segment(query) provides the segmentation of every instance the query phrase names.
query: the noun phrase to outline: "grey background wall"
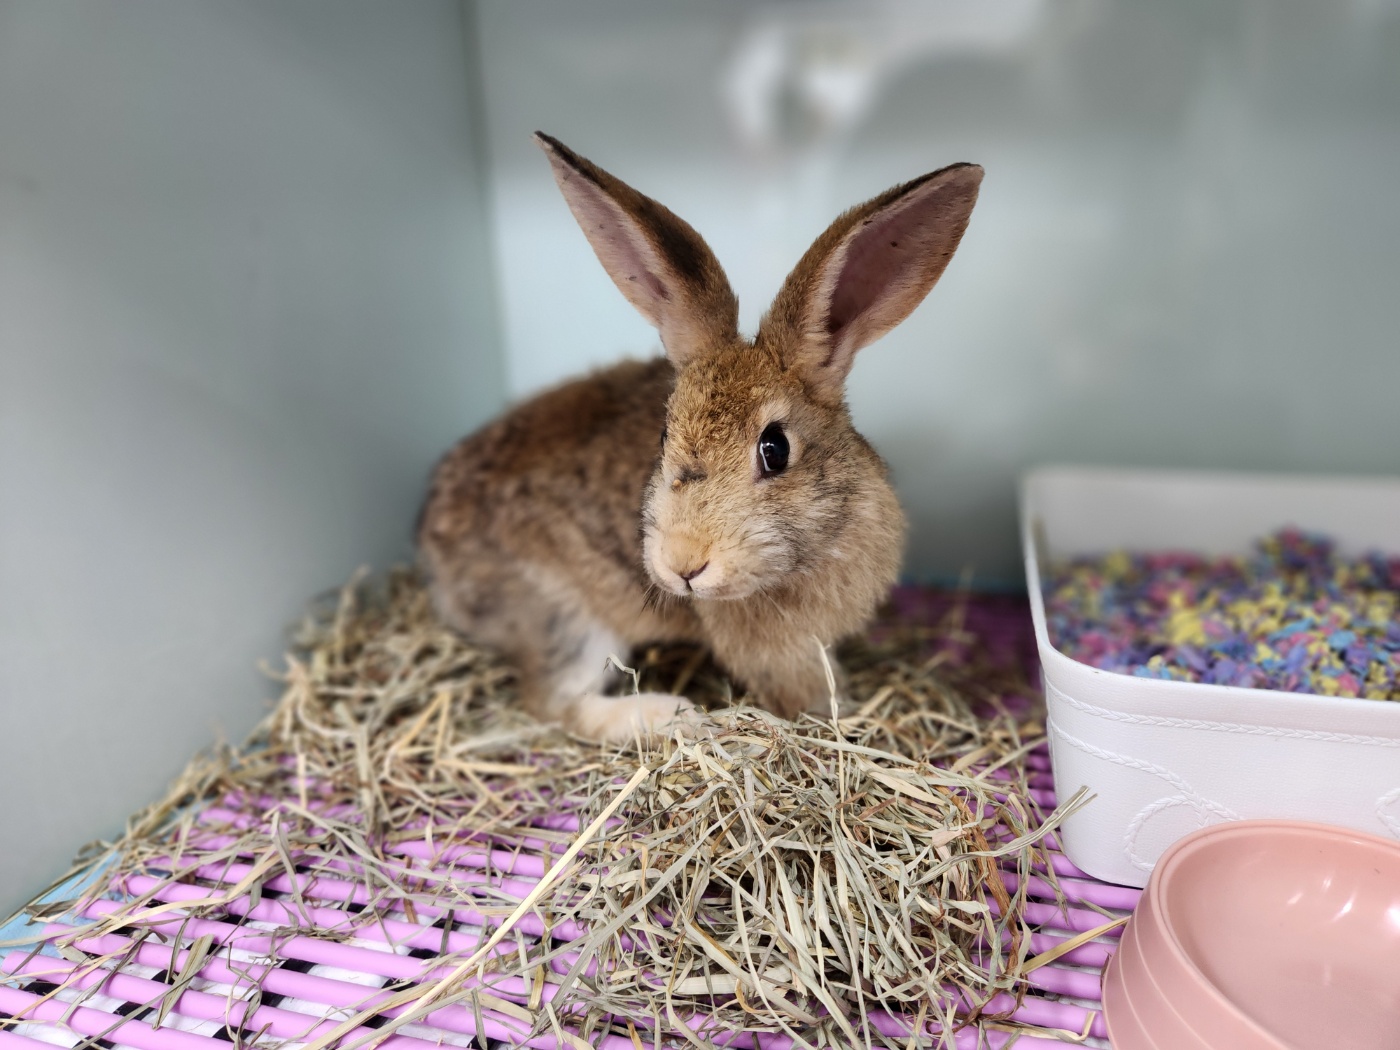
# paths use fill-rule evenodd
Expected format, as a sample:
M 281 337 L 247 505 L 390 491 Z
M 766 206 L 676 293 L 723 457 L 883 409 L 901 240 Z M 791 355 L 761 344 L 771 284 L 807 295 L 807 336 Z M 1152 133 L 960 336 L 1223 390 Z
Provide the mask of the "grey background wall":
M 915 316 L 858 360 L 849 386 L 855 420 L 889 459 L 914 524 L 908 567 L 918 575 L 948 578 L 971 564 L 981 581 L 1019 583 L 1013 484 L 1022 467 L 1047 460 L 1366 472 L 1400 469 L 1400 192 L 1400 2 L 1369 0 L 1321 4 L 1308 0 L 824 0 L 808 3 L 480 0 L 483 54 L 509 386 L 518 394 L 590 363 L 650 351 L 656 340 L 599 270 L 527 135 L 540 126 L 681 213 L 711 241 L 737 290 L 750 329 L 801 252 L 839 211 L 897 182 L 954 161 L 980 161 L 988 170 L 977 214 L 950 270 Z
M 800 252 L 841 208 L 931 168 L 966 158 L 988 168 L 982 203 L 949 274 L 907 325 L 862 355 L 850 387 L 856 419 L 888 456 L 915 524 L 909 567 L 918 576 L 951 576 L 971 563 L 983 582 L 1018 582 L 1013 481 L 1023 466 L 1049 460 L 1393 472 L 1400 466 L 1400 294 L 1400 0 L 997 0 L 393 0 L 0 0 L 0 771 L 0 909 L 40 887 L 85 840 L 112 832 L 220 728 L 238 739 L 261 713 L 268 688 L 254 664 L 282 651 L 282 628 L 314 593 L 402 555 L 426 470 L 441 449 L 512 396 L 657 342 L 604 276 L 561 202 L 528 133 L 546 128 L 691 219 L 725 261 L 750 328 Z
M 311 595 L 343 582 L 357 566 L 405 556 L 417 499 L 434 456 L 499 405 L 503 392 L 474 114 L 474 50 L 454 0 L 337 3 L 0 0 L 0 772 L 0 909 L 7 911 L 64 869 L 80 843 L 118 831 L 219 729 L 238 740 L 262 713 L 269 690 L 255 663 L 282 653 L 283 631 Z

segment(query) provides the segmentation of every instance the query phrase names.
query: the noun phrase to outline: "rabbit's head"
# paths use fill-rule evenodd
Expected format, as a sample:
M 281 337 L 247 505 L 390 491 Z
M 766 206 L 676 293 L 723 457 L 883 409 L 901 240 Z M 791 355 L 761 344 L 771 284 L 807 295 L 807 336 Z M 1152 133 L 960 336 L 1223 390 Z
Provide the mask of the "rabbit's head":
M 866 545 L 893 545 L 896 562 L 903 524 L 878 457 L 852 426 L 845 402 L 844 382 L 857 352 L 903 320 L 923 299 L 946 267 L 967 225 L 983 173 L 978 165 L 953 165 L 903 184 L 843 214 L 819 237 L 790 274 L 752 341 L 738 334 L 736 297 L 711 250 L 688 223 L 546 135 L 536 139 L 548 155 L 565 198 L 604 267 L 627 299 L 656 327 L 677 374 L 659 444 L 657 465 L 646 494 L 642 524 L 646 569 L 656 583 L 674 594 L 704 599 L 739 599 L 820 571 L 833 558 L 859 559 Z

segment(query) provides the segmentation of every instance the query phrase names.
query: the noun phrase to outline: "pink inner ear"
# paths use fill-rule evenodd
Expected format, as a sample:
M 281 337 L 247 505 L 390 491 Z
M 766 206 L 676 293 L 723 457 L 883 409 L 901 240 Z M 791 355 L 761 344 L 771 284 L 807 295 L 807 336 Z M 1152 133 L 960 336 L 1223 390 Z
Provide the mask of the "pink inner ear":
M 660 320 L 660 310 L 650 304 L 669 302 L 672 294 L 656 270 L 654 251 L 618 206 L 612 201 L 587 176 L 571 173 L 562 186 L 566 199 L 604 267 L 632 303 L 655 324 Z
M 929 228 L 938 217 L 936 211 L 911 204 L 866 223 L 848 246 L 831 296 L 826 329 L 835 340 L 854 321 L 885 298 L 905 290 L 927 259 L 933 238 Z
M 596 226 L 598 238 L 598 253 L 606 269 L 620 279 L 640 285 L 642 293 L 663 302 L 669 302 L 672 296 L 661 278 L 648 266 L 646 258 L 633 242 L 628 230 L 602 219 Z

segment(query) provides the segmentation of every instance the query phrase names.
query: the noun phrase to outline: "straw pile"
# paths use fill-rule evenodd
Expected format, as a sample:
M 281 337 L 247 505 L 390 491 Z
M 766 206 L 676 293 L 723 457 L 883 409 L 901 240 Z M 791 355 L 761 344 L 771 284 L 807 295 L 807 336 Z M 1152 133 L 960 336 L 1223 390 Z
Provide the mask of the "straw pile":
M 743 705 L 716 711 L 714 735 L 615 751 L 580 742 L 524 717 L 513 703 L 511 669 L 436 623 L 417 578 L 400 571 L 372 585 L 357 580 L 306 624 L 285 670 L 285 694 L 247 744 L 198 758 L 162 803 L 133 818 L 100 893 L 135 873 L 212 886 L 203 915 L 272 876 L 355 878 L 366 893 L 336 936 L 389 915 L 420 924 L 447 914 L 477 934 L 466 947 L 424 961 L 424 978 L 342 1025 L 341 1033 L 395 1004 L 406 1011 L 380 1024 L 376 1040 L 448 1003 L 503 1011 L 566 1045 L 584 1046 L 610 1031 L 641 1045 L 717 1045 L 739 1031 L 785 1034 L 797 1046 L 950 1046 L 956 1028 L 985 1021 L 988 1002 L 1019 1002 L 1029 941 L 1020 895 L 1008 895 L 997 869 L 1050 872 L 1040 841 L 1059 817 L 1036 810 L 1018 759 L 1043 738 L 1036 711 L 1005 700 L 1030 694 L 1016 669 L 989 664 L 954 612 L 934 628 L 889 627 L 843 653 L 850 697 L 836 717 L 788 723 Z M 676 689 L 709 704 L 729 702 L 732 690 L 701 651 L 678 648 L 635 653 L 640 688 Z M 139 924 L 162 895 L 154 889 L 104 919 L 100 932 Z M 510 882 L 497 868 L 502 856 L 543 858 L 538 882 Z M 229 888 L 207 873 L 229 863 L 253 864 L 253 873 Z M 462 879 L 463 862 L 492 878 Z M 313 1050 L 336 1043 L 335 1033 L 311 1042 Z

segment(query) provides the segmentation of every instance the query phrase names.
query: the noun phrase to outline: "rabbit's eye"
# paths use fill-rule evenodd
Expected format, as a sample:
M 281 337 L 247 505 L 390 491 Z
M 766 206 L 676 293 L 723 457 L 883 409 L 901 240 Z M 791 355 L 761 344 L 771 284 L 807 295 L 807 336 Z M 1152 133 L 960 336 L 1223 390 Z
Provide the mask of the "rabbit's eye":
M 775 422 L 768 425 L 761 434 L 758 444 L 758 452 L 761 468 L 761 476 L 770 477 L 780 473 L 787 467 L 789 456 L 789 443 L 780 423 Z

